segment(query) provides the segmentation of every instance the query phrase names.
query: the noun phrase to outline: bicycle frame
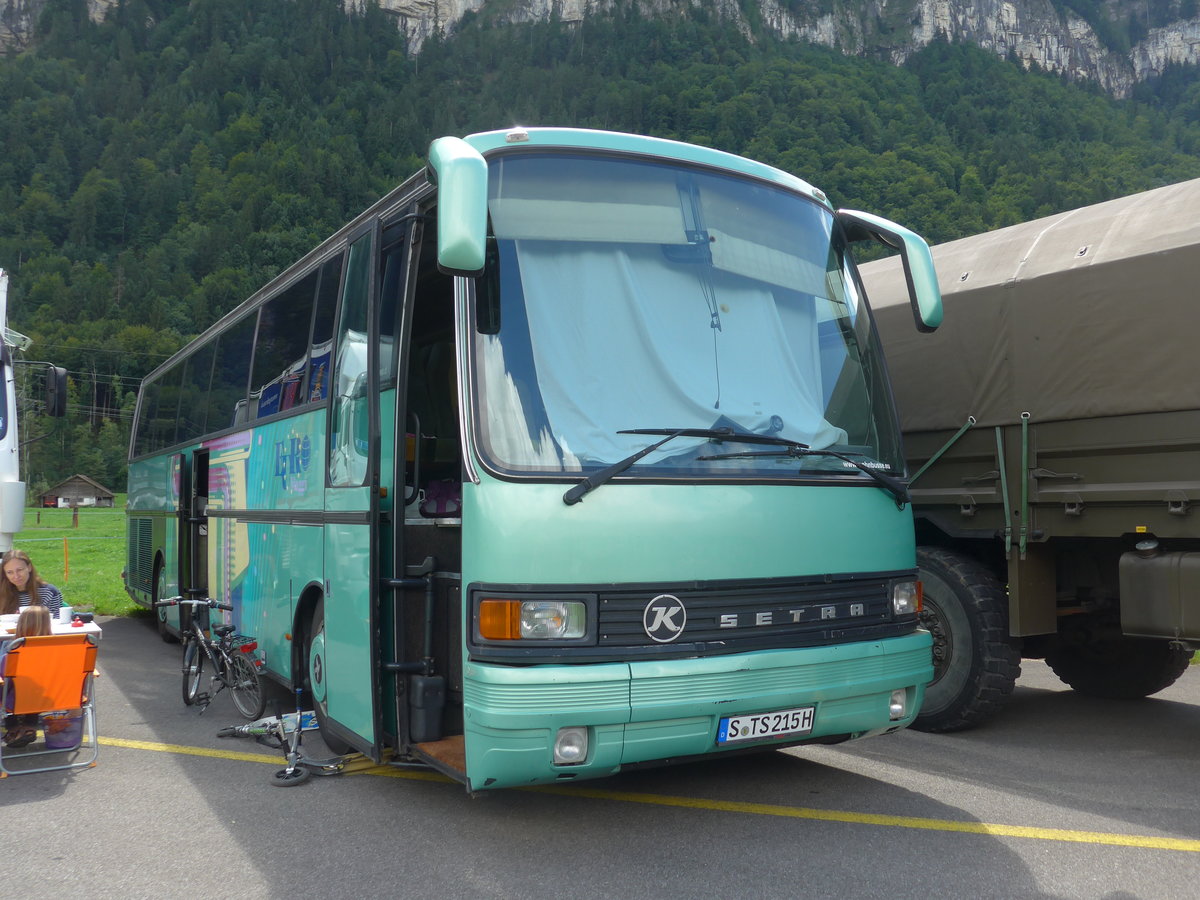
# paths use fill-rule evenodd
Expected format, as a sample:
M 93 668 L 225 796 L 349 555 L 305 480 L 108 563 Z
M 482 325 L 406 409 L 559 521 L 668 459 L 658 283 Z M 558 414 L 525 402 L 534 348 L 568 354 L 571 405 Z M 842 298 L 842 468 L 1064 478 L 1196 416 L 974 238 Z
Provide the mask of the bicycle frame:
M 253 719 L 261 715 L 264 703 L 256 665 L 248 655 L 258 644 L 251 639 L 238 641 L 233 625 L 210 626 L 207 613 L 212 609 L 229 609 L 225 605 L 209 599 L 199 600 L 178 597 L 162 601 L 158 605 L 191 605 L 194 611 L 183 633 L 182 685 L 184 705 L 199 705 L 202 714 L 221 690 L 229 686 L 236 707 L 246 718 Z M 208 658 L 212 668 L 209 684 L 210 692 L 200 693 L 200 683 L 203 675 L 204 657 Z

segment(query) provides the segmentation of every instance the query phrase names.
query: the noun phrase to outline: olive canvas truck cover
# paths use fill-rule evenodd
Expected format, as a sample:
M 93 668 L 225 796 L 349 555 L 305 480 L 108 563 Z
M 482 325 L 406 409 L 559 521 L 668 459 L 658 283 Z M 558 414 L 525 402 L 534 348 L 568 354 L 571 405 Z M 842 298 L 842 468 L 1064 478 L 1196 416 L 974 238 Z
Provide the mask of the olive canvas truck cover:
M 972 541 L 989 540 L 999 577 L 1009 583 L 1011 632 L 1015 635 L 1051 634 L 1065 608 L 1119 597 L 1125 634 L 1200 639 L 1200 222 L 1200 180 L 1193 180 L 933 247 L 945 312 L 944 323 L 934 335 L 915 332 L 898 258 L 863 265 L 862 276 L 879 327 L 906 441 L 911 474 L 940 452 L 968 422 L 974 422 L 912 486 L 920 540 L 968 548 Z

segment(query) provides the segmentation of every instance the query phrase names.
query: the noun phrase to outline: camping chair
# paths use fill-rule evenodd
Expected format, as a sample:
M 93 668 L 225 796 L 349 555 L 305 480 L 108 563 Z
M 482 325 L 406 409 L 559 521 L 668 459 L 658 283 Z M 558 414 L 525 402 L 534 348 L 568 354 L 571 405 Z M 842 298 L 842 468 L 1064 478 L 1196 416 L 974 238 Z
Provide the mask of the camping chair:
M 98 753 L 93 686 L 97 645 L 93 637 L 87 634 L 18 637 L 11 642 L 0 673 L 0 710 L 7 710 L 11 696 L 14 714 L 43 714 L 55 712 L 80 710 L 82 730 L 64 746 L 58 735 L 51 735 L 45 719 L 43 725 L 45 749 L 6 748 L 0 740 L 0 779 L 9 775 L 95 766 Z M 9 768 L 6 759 L 40 757 L 47 754 L 72 754 L 68 761 L 34 767 Z

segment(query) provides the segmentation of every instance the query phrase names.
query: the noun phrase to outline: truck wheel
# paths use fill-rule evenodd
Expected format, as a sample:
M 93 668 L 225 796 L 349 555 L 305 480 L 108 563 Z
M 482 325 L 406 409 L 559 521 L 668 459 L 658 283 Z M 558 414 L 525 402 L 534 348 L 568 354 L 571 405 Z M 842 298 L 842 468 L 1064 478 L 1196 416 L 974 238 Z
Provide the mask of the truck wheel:
M 938 548 L 918 548 L 917 557 L 923 588 L 922 625 L 933 634 L 934 677 L 927 687 L 924 702 L 912 727 L 929 732 L 957 731 L 978 725 L 1000 710 L 1010 696 L 1020 672 L 1020 655 L 1015 642 L 1009 637 L 1007 601 L 1001 585 L 988 570 L 969 557 Z
M 1121 634 L 1119 624 L 1113 619 L 1098 619 L 1092 616 L 1076 616 L 1064 628 L 1054 649 L 1047 653 L 1046 662 L 1059 678 L 1077 692 L 1090 696 L 1114 699 L 1138 699 L 1155 693 L 1173 684 L 1188 667 L 1192 656 L 1191 651 L 1174 647 L 1166 640 L 1128 637 Z

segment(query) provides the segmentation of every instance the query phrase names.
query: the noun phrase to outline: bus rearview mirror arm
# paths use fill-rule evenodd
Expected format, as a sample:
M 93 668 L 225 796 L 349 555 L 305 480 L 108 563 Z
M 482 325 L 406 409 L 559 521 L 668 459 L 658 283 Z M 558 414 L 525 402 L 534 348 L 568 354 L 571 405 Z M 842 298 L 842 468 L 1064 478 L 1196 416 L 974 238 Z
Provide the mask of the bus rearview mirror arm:
M 849 242 L 874 240 L 900 253 L 909 297 L 917 330 L 926 333 L 933 332 L 941 324 L 943 316 L 942 303 L 936 272 L 928 245 L 919 235 L 893 222 L 865 212 L 839 208 L 836 215 Z

